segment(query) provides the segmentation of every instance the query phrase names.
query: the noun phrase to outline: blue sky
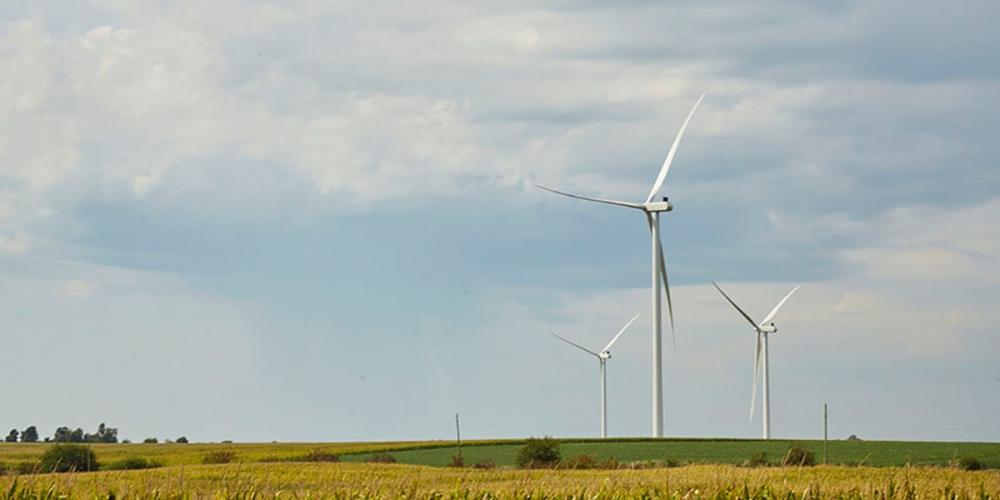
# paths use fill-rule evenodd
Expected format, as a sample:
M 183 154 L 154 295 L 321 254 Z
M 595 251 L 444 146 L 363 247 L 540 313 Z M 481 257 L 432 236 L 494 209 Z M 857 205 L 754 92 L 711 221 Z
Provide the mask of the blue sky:
M 194 440 L 363 440 L 449 438 L 456 411 L 469 437 L 598 434 L 598 364 L 544 334 L 549 329 L 598 348 L 633 314 L 643 314 L 609 361 L 610 434 L 648 435 L 650 424 L 648 232 L 637 213 L 560 198 L 532 188 L 535 181 L 586 194 L 635 200 L 645 195 L 684 115 L 702 91 L 709 94 L 692 123 L 664 190 L 676 207 L 663 221 L 678 329 L 678 348 L 665 351 L 666 433 L 671 436 L 759 436 L 760 421 L 748 422 L 753 335 L 709 284 L 716 279 L 755 315 L 762 315 L 796 282 L 804 286 L 782 311 L 772 345 L 772 428 L 777 437 L 804 438 L 822 435 L 822 403 L 830 403 L 833 437 L 1000 441 L 1000 345 L 996 299 L 1000 290 L 1000 176 L 994 138 L 1000 106 L 1000 40 L 991 23 L 1000 13 L 992 2 L 756 2 L 669 6 L 654 2 L 365 2 L 102 2 L 6 2 L 0 9 L 0 306 L 5 358 L 0 374 L 11 386 L 0 416 L 0 428 L 116 425 L 126 438 L 187 436 Z

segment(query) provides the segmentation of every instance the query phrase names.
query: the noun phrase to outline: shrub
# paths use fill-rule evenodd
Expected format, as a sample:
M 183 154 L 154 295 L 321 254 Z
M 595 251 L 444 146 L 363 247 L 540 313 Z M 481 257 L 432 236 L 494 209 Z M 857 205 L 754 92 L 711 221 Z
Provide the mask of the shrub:
M 473 464 L 473 468 L 480 469 L 496 469 L 497 465 L 494 460 L 489 458 L 485 458 Z
M 524 445 L 518 452 L 516 462 L 519 467 L 526 468 L 546 468 L 553 467 L 558 464 L 561 458 L 559 441 L 547 436 L 542 438 L 529 438 Z
M 616 469 L 620 467 L 619 462 L 613 458 L 601 460 L 591 455 L 585 454 L 581 454 L 559 462 L 558 468 L 563 469 Z
M 766 453 L 762 452 L 752 456 L 740 464 L 744 467 L 765 467 L 771 465 L 767 458 Z
M 40 464 L 34 462 L 30 462 L 24 461 L 16 464 L 10 469 L 14 474 L 21 475 L 34 474 L 40 472 Z
M 224 464 L 232 462 L 235 459 L 236 455 L 233 451 L 223 450 L 218 451 L 214 451 L 207 454 L 203 457 L 202 463 L 207 464 Z
M 295 461 L 308 462 L 339 462 L 340 458 L 338 455 L 328 452 L 320 450 L 314 450 L 296 459 Z
M 152 438 L 147 438 L 143 440 L 143 443 L 146 444 L 156 444 L 158 443 L 158 439 L 154 437 L 150 437 Z
M 125 459 L 119 460 L 106 465 L 102 469 L 111 470 L 139 470 L 159 467 L 163 464 L 141 457 L 131 457 Z
M 177 438 L 175 442 L 176 443 L 181 444 L 185 444 L 189 443 L 189 440 L 184 436 L 180 436 L 182 437 Z
M 451 463 L 448 465 L 451 467 L 455 467 L 460 468 L 465 467 L 464 457 L 460 454 L 452 455 Z
M 390 454 L 386 453 L 377 453 L 368 459 L 367 462 L 372 463 L 396 463 L 395 457 Z
M 970 471 L 981 470 L 985 468 L 984 464 L 976 458 L 972 457 L 963 457 L 958 460 L 956 464 L 959 469 Z
M 94 471 L 98 469 L 98 462 L 95 455 L 89 446 L 78 445 L 74 444 L 58 444 L 45 451 L 40 460 L 40 470 L 46 472 Z
M 782 462 L 782 466 L 812 466 L 816 464 L 815 458 L 813 453 L 799 446 L 792 446 L 787 452 Z

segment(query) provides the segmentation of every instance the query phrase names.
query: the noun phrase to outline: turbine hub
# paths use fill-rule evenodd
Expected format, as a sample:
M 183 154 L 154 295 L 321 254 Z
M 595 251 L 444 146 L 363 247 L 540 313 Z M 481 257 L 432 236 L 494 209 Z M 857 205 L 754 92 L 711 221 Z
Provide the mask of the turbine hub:
M 606 360 L 611 358 L 611 355 L 610 351 L 604 351 L 600 353 L 599 356 L 601 359 Z

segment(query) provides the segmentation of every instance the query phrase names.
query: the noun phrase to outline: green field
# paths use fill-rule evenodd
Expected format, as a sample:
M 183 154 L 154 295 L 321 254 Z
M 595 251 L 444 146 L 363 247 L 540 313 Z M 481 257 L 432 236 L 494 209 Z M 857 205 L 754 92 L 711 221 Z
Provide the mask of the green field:
M 673 461 L 679 463 L 705 463 L 738 464 L 755 455 L 764 453 L 770 461 L 779 461 L 791 446 L 801 446 L 813 452 L 820 463 L 824 455 L 823 441 L 745 440 L 693 440 L 671 439 L 657 440 L 632 440 L 571 440 L 562 442 L 561 449 L 564 458 L 584 454 L 626 462 L 645 460 Z M 829 464 L 881 466 L 928 465 L 946 466 L 953 460 L 963 457 L 975 457 L 994 468 L 1000 468 L 1000 443 L 913 442 L 873 441 L 830 441 L 828 451 Z M 477 445 L 473 443 L 463 446 L 462 453 L 467 465 L 489 458 L 499 465 L 514 465 L 519 443 Z M 402 463 L 438 466 L 448 465 L 458 450 L 454 447 L 426 447 L 392 452 L 393 458 Z M 371 453 L 342 456 L 345 461 L 365 461 L 373 454 Z
M 457 450 L 451 442 L 437 441 L 416 441 L 412 442 L 344 443 L 186 444 L 92 444 L 100 463 L 108 463 L 130 457 L 144 457 L 168 466 L 200 464 L 207 453 L 220 450 L 232 451 L 238 463 L 270 462 L 292 460 L 313 451 L 319 451 L 339 455 L 344 462 L 363 462 L 378 452 L 388 452 L 400 463 L 437 466 L 449 465 Z M 769 461 L 779 461 L 791 445 L 796 445 L 811 450 L 820 463 L 823 459 L 823 441 L 807 441 L 712 439 L 613 439 L 607 440 L 574 439 L 562 441 L 561 450 L 564 458 L 585 454 L 627 462 L 646 460 L 673 461 L 677 463 L 701 463 L 738 464 L 755 455 L 765 453 Z M 1000 468 L 1000 443 L 853 441 L 829 441 L 829 464 L 878 466 L 946 466 L 958 457 L 974 457 L 994 468 Z M 513 465 L 517 450 L 523 442 L 515 439 L 465 442 L 461 451 L 468 465 L 488 458 L 499 465 Z M 51 444 L 5 444 L 0 444 L 0 465 L 35 461 Z

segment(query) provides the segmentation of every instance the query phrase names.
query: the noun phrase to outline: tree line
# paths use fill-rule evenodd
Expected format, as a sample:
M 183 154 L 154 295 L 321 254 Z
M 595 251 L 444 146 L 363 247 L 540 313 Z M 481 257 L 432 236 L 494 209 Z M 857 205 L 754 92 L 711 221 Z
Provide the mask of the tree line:
M 65 426 L 57 428 L 51 437 L 45 437 L 42 442 L 75 443 L 118 443 L 118 428 L 107 427 L 105 423 L 101 423 L 95 433 L 85 433 L 81 428 L 71 429 Z M 22 431 L 12 428 L 4 440 L 8 443 L 35 443 L 41 441 L 36 426 L 30 426 Z M 188 443 L 187 438 L 183 436 L 172 442 L 180 443 Z M 143 443 L 158 443 L 157 438 L 146 438 Z M 121 443 L 130 443 L 127 439 Z M 165 442 L 171 442 L 168 438 Z

